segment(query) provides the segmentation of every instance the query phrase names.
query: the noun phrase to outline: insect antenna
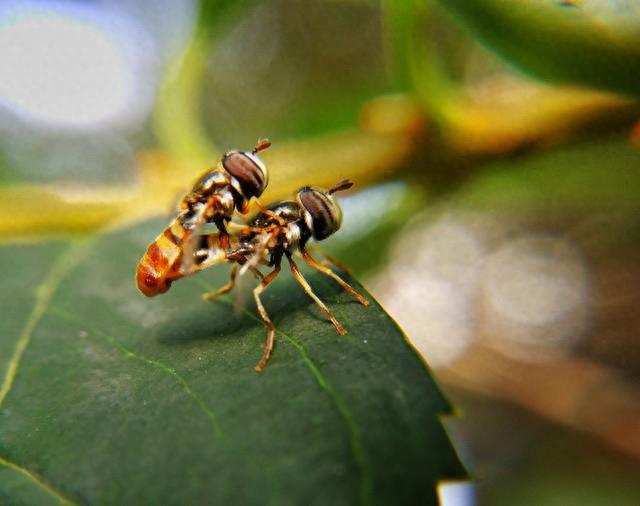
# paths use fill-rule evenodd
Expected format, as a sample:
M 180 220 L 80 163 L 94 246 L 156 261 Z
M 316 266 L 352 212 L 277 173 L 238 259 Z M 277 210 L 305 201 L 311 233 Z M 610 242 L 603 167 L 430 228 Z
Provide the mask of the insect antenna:
M 331 188 L 326 192 L 330 195 L 337 192 L 346 190 L 352 187 L 354 183 L 351 181 L 347 179 L 343 179 L 338 182 Z
M 251 152 L 253 154 L 255 154 L 268 148 L 271 146 L 271 142 L 267 139 L 258 139 L 257 143 L 256 144 Z

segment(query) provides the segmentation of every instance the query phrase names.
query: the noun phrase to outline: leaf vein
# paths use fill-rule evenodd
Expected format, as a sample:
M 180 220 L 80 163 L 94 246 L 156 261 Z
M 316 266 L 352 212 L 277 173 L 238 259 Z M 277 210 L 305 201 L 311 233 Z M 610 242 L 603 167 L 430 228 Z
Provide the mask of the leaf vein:
M 360 503 L 368 505 L 373 503 L 373 485 L 370 467 L 366 457 L 362 440 L 362 434 L 360 428 L 348 407 L 342 400 L 332 386 L 322 374 L 318 366 L 311 358 L 304 346 L 298 341 L 280 330 L 277 330 L 288 342 L 298 350 L 306 366 L 311 372 L 319 386 L 327 394 L 334 404 L 342 417 L 348 429 L 352 455 L 361 474 L 360 493 Z M 214 289 L 211 285 L 201 280 L 193 279 L 192 282 L 210 291 Z M 245 308 L 243 312 L 254 320 L 263 323 L 260 319 Z M 216 299 L 232 307 L 233 303 L 226 297 Z
M 45 313 L 57 288 L 66 275 L 76 266 L 86 248 L 88 243 L 84 242 L 75 243 L 63 253 L 58 256 L 42 282 L 35 290 L 35 304 L 18 338 L 14 352 L 11 358 L 0 389 L 0 409 L 12 388 L 23 356 L 31 341 L 33 332 Z
M 321 389 L 323 389 L 334 403 L 342 416 L 348 429 L 350 437 L 350 443 L 353 457 L 361 473 L 361 481 L 360 496 L 362 504 L 373 504 L 371 472 L 366 458 L 362 440 L 362 434 L 360 428 L 348 407 L 338 395 L 336 391 L 322 374 L 319 368 L 311 358 L 302 344 L 295 339 L 281 331 L 277 331 L 292 345 L 299 351 L 305 363 L 312 373 Z
M 142 356 L 137 354 L 126 347 L 114 337 L 82 321 L 62 310 L 58 308 L 52 308 L 50 313 L 64 320 L 90 329 L 127 357 L 137 360 L 153 367 L 172 377 L 182 388 L 185 392 L 208 418 L 214 433 L 217 437 L 222 437 L 223 433 L 216 415 L 214 411 L 202 400 L 191 387 L 184 377 L 178 373 L 175 369 L 159 361 Z
M 0 456 L 0 464 L 22 474 L 30 479 L 35 484 L 56 498 L 62 506 L 78 506 L 77 504 L 65 496 L 54 488 L 41 477 L 35 473 L 23 467 Z

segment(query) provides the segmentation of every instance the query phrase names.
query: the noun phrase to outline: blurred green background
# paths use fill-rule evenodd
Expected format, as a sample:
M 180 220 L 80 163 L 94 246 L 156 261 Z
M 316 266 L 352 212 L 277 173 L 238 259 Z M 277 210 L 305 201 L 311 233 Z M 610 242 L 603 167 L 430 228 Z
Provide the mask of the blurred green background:
M 357 183 L 352 193 L 342 198 L 345 226 L 324 248 L 349 266 L 398 322 L 433 369 L 460 415 L 444 422 L 474 481 L 443 487 L 444 505 L 640 504 L 637 480 L 640 456 L 640 138 L 637 97 L 640 93 L 640 6 L 635 0 L 416 0 L 208 1 L 52 1 L 4 0 L 0 5 L 0 232 L 3 242 L 82 235 L 168 213 L 196 175 L 230 148 L 248 149 L 258 137 L 268 137 L 274 145 L 264 156 L 273 176 L 264 201 L 278 200 L 303 184 L 329 185 L 346 176 Z

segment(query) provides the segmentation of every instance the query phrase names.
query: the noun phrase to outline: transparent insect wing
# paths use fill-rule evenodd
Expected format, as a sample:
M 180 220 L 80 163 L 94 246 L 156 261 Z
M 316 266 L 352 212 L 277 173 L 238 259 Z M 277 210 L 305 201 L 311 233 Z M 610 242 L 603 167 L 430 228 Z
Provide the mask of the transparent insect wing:
M 187 275 L 204 269 L 216 265 L 226 262 L 227 258 L 225 249 L 220 246 L 220 238 L 219 233 L 203 234 L 201 227 L 190 236 L 183 248 L 183 254 L 180 269 L 183 274 Z
M 192 215 L 186 215 L 182 225 L 190 232 L 182 246 L 182 257 L 180 265 L 180 271 L 185 274 L 193 271 L 195 263 L 195 254 L 200 237 L 200 233 L 204 225 L 205 219 L 206 205 L 200 204 Z
M 253 252 L 246 263 L 241 268 L 239 272 L 240 275 L 244 275 L 248 270 L 259 266 L 265 258 L 269 251 L 268 247 L 271 235 L 267 233 L 261 233 L 254 243 Z

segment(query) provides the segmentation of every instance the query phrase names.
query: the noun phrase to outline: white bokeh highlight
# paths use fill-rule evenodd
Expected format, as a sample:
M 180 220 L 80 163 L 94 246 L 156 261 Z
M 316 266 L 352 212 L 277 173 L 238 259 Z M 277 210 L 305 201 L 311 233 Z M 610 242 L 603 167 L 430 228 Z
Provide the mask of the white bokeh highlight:
M 152 103 L 152 92 L 145 84 L 144 68 L 151 56 L 152 44 L 143 29 L 128 18 L 119 18 L 117 13 L 84 8 L 70 4 L 20 2 L 0 9 L 0 106 L 27 121 L 49 127 L 75 129 L 94 129 L 135 121 L 149 113 Z
M 401 236 L 393 250 L 389 268 L 369 283 L 371 290 L 406 332 L 413 344 L 433 368 L 450 365 L 463 354 L 473 340 L 475 329 L 474 299 L 483 252 L 482 246 L 469 227 L 462 222 L 450 217 L 444 217 L 433 223 L 412 225 Z
M 576 247 L 565 239 L 541 235 L 525 235 L 504 242 L 486 259 L 482 275 L 482 332 L 490 344 L 505 354 L 529 361 L 549 361 L 557 358 L 573 347 L 587 328 L 590 300 L 590 285 L 588 279 L 588 270 L 582 257 Z
M 474 506 L 476 503 L 476 488 L 474 484 L 470 482 L 441 482 L 438 486 L 438 493 L 440 501 L 440 506 Z
M 450 213 L 430 221 L 421 219 L 409 224 L 399 236 L 390 254 L 388 266 L 367 283 L 372 292 L 406 332 L 410 340 L 433 368 L 452 367 L 473 346 L 487 346 L 513 359 L 532 363 L 549 362 L 561 358 L 574 349 L 589 328 L 591 309 L 591 286 L 588 267 L 578 247 L 566 238 L 530 233 L 511 235 L 509 221 L 492 218 L 478 220 L 478 216 Z

